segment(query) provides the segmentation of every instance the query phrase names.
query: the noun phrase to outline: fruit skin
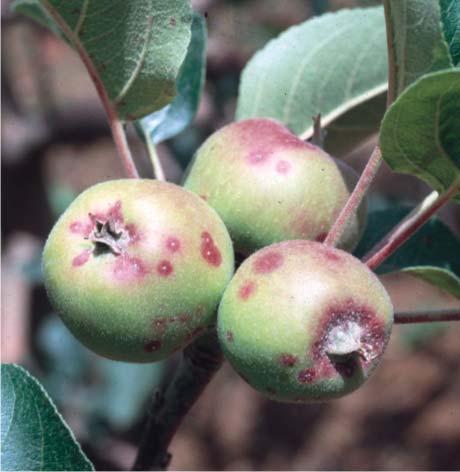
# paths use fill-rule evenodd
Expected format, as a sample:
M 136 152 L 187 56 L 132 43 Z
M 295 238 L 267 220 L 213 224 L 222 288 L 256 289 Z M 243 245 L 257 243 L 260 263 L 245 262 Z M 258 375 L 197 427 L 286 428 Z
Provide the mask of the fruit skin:
M 357 180 L 355 172 L 345 164 L 332 158 L 318 147 L 301 140 L 280 123 L 270 119 L 249 119 L 225 126 L 209 137 L 197 151 L 189 169 L 183 186 L 201 196 L 218 212 L 226 225 L 234 243 L 236 252 L 247 255 L 272 243 L 294 239 L 323 240 L 348 198 Z M 366 209 L 365 202 L 360 208 L 357 216 L 353 217 L 338 247 L 351 251 L 356 245 L 364 228 Z
M 225 356 L 236 370 L 251 386 L 274 400 L 290 402 L 306 402 L 331 399 L 342 396 L 356 389 L 366 380 L 381 358 L 390 335 L 393 321 L 393 309 L 389 296 L 376 276 L 360 261 L 348 253 L 316 242 L 293 240 L 272 245 L 255 253 L 240 266 L 225 292 L 219 307 L 218 318 L 218 335 Z M 347 350 L 338 338 L 344 332 L 349 335 Z
M 216 307 L 233 272 L 234 260 L 231 240 L 224 225 L 214 210 L 198 197 L 175 185 L 159 181 L 126 179 L 105 182 L 91 187 L 74 200 L 52 229 L 45 246 L 43 256 L 43 268 L 47 293 L 52 304 L 72 333 L 86 346 L 100 355 L 116 360 L 138 362 L 148 362 L 162 359 L 185 346 L 215 322 Z M 94 242 L 94 239 L 104 239 L 104 233 L 106 242 Z M 118 239 L 112 237 L 117 232 Z

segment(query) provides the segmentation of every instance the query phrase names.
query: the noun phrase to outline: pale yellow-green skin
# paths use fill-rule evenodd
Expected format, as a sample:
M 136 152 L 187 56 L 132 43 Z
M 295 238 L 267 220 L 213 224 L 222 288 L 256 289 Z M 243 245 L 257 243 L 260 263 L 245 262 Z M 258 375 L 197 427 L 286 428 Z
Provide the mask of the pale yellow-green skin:
M 389 296 L 377 277 L 361 262 L 346 252 L 328 247 L 319 243 L 307 241 L 285 241 L 260 250 L 244 261 L 228 286 L 219 307 L 218 320 L 218 334 L 225 356 L 246 381 L 260 392 L 275 400 L 307 402 L 339 397 L 359 387 L 371 373 L 381 358 L 392 328 L 393 310 Z M 355 313 L 364 311 L 371 314 L 372 323 L 377 326 L 381 335 L 375 358 L 367 364 L 357 357 L 358 367 L 352 377 L 341 375 L 324 352 L 314 361 L 313 345 L 324 333 L 325 319 L 336 319 L 342 313 Z M 274 253 L 281 255 L 279 267 L 265 273 L 258 272 L 258 261 Z M 320 374 L 311 382 L 299 382 L 299 374 L 313 368 Z M 297 359 L 287 366 L 281 360 Z M 252 290 L 243 290 L 252 283 Z
M 333 159 L 318 147 L 300 140 L 281 124 L 270 119 L 251 119 L 230 124 L 211 135 L 196 152 L 183 186 L 201 196 L 219 213 L 227 227 L 235 246 L 235 251 L 246 255 L 275 242 L 294 239 L 323 240 L 349 196 L 357 180 L 357 176 L 351 168 Z M 338 247 L 351 251 L 357 243 L 364 227 L 366 208 L 364 202 L 356 216 L 352 218 Z
M 51 302 L 73 334 L 86 346 L 102 356 L 121 361 L 147 362 L 162 359 L 191 342 L 203 330 L 215 323 L 216 308 L 233 272 L 234 260 L 231 240 L 223 223 L 214 210 L 195 195 L 175 185 L 158 181 L 126 179 L 101 183 L 85 191 L 72 203 L 53 228 L 46 243 L 43 255 L 43 266 L 46 288 Z M 96 256 L 92 253 L 86 263 L 75 267 L 73 260 L 86 249 L 93 250 L 94 243 L 69 229 L 73 222 L 90 222 L 88 214 L 106 213 L 117 201 L 121 202 L 121 210 L 125 224 L 134 224 L 140 239 L 126 249 L 128 257 L 140 259 L 145 275 L 114 276 L 114 268 L 118 257 L 110 252 Z M 220 266 L 212 265 L 202 256 L 202 232 L 209 232 L 222 256 Z M 159 263 L 165 260 L 171 263 L 173 270 L 168 276 L 160 275 L 157 269 Z M 173 253 L 167 246 L 168 237 L 176 237 L 180 242 L 180 249 Z M 154 342 L 153 352 L 146 352 L 145 347 L 150 342 Z

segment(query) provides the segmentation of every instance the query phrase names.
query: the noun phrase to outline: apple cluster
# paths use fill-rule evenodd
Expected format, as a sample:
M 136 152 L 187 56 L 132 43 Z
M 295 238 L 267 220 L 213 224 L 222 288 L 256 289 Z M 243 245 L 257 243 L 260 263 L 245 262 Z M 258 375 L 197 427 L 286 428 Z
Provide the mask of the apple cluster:
M 258 391 L 277 401 L 305 402 L 339 397 L 354 390 L 366 380 L 381 358 L 391 332 L 393 311 L 390 299 L 376 276 L 362 263 L 350 254 L 360 238 L 365 222 L 365 203 L 349 223 L 337 249 L 322 243 L 358 179 L 354 171 L 319 148 L 298 138 L 279 122 L 268 119 L 251 119 L 230 124 L 210 136 L 197 151 L 187 172 L 183 186 L 146 179 L 127 179 L 100 183 L 83 192 L 62 215 L 50 233 L 43 254 L 43 270 L 49 299 L 69 329 L 83 344 L 100 355 L 119 361 L 146 362 L 161 360 L 182 349 L 205 332 L 216 327 L 225 356 L 239 374 Z M 244 260 L 234 275 L 234 254 Z

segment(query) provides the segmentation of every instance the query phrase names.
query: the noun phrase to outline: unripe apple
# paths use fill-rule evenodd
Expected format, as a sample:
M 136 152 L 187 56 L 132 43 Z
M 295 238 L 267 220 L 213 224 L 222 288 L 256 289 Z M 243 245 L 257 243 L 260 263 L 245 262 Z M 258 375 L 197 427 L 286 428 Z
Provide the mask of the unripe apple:
M 105 182 L 91 187 L 74 200 L 52 229 L 44 248 L 43 265 L 46 289 L 51 302 L 71 332 L 86 346 L 102 356 L 121 361 L 146 362 L 162 359 L 185 346 L 215 322 L 216 307 L 233 272 L 234 259 L 231 240 L 223 223 L 214 210 L 197 196 L 175 185 L 158 181 L 126 179 Z
M 184 186 L 202 197 L 218 212 L 226 225 L 233 240 L 236 252 L 247 255 L 258 249 L 279 241 L 295 239 L 323 240 L 346 202 L 357 180 L 357 176 L 353 170 L 342 162 L 335 160 L 317 146 L 301 140 L 280 123 L 270 119 L 249 119 L 227 125 L 210 136 L 197 151 L 188 172 Z M 351 251 L 357 243 L 364 227 L 366 209 L 362 204 L 357 216 L 352 217 L 338 247 Z
M 368 377 L 381 359 L 391 332 L 393 317 L 393 309 L 389 296 L 377 277 L 360 261 L 348 253 L 317 242 L 294 240 L 271 245 L 257 252 L 243 262 L 225 291 L 218 311 L 218 335 L 226 358 L 249 384 L 267 396 L 278 401 L 303 402 L 326 400 L 342 396 L 358 388 Z

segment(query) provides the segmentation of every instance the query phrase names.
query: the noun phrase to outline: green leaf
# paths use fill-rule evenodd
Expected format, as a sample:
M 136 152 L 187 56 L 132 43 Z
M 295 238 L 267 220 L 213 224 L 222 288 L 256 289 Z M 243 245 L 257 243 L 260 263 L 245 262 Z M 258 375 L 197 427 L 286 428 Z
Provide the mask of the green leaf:
M 268 44 L 250 60 L 242 74 L 237 107 L 237 119 L 255 117 L 272 117 L 281 121 L 305 140 L 313 135 L 313 117 L 321 113 L 323 126 L 327 126 L 348 111 L 385 92 L 387 84 L 387 59 L 384 15 L 381 7 L 365 9 L 342 10 L 317 17 L 290 28 Z
M 457 0 L 440 0 L 441 14 L 442 23 L 445 37 L 449 47 L 449 49 L 453 64 L 456 66 L 460 65 L 460 2 Z
M 395 64 L 390 69 L 390 82 L 394 82 L 395 96 L 399 95 L 407 86 L 425 74 L 439 70 L 452 67 L 452 63 L 447 44 L 444 37 L 441 25 L 441 14 L 438 0 L 387 0 L 387 21 L 391 23 L 389 27 L 390 35 L 389 41 L 394 46 L 390 48 L 390 63 Z
M 19 3 L 24 13 L 32 13 L 34 19 L 52 18 L 56 28 L 60 29 L 63 35 L 89 65 L 94 82 L 102 82 L 111 106 L 122 120 L 136 120 L 163 107 L 172 101 L 176 92 L 175 86 L 179 69 L 183 61 L 190 41 L 192 16 L 189 0 L 125 0 L 121 1 L 105 0 L 37 0 L 28 2 L 25 10 L 23 1 Z M 41 8 L 46 11 L 38 17 L 37 8 Z
M 177 88 L 178 94 L 171 104 L 143 118 L 135 124 L 142 137 L 145 133 L 154 144 L 156 144 L 177 135 L 189 125 L 197 112 L 203 88 L 205 75 L 207 34 L 205 21 L 201 14 L 194 13 L 192 27 L 192 38 L 188 48 L 188 52 L 180 71 L 177 82 Z
M 39 382 L 22 368 L 12 364 L 1 364 L 1 458 L 2 470 L 94 470 L 92 465 L 82 451 L 70 430 L 57 411 L 55 407 Z
M 449 228 L 436 217 L 433 217 L 392 255 L 377 268 L 376 273 L 382 274 L 416 266 L 433 266 L 446 269 L 456 274 L 460 274 L 460 241 Z M 366 254 L 413 209 L 412 208 L 393 206 L 387 209 L 375 211 L 369 214 L 366 229 L 358 246 L 354 253 L 356 257 L 361 258 Z
M 383 157 L 394 171 L 416 175 L 440 192 L 446 191 L 460 176 L 460 70 L 449 70 L 429 74 L 418 80 L 404 91 L 388 110 L 382 123 L 380 141 Z
M 403 269 L 403 271 L 417 277 L 450 293 L 454 296 L 460 299 L 460 278 L 448 270 L 437 267 L 429 266 L 419 266 L 415 267 L 410 267 Z

